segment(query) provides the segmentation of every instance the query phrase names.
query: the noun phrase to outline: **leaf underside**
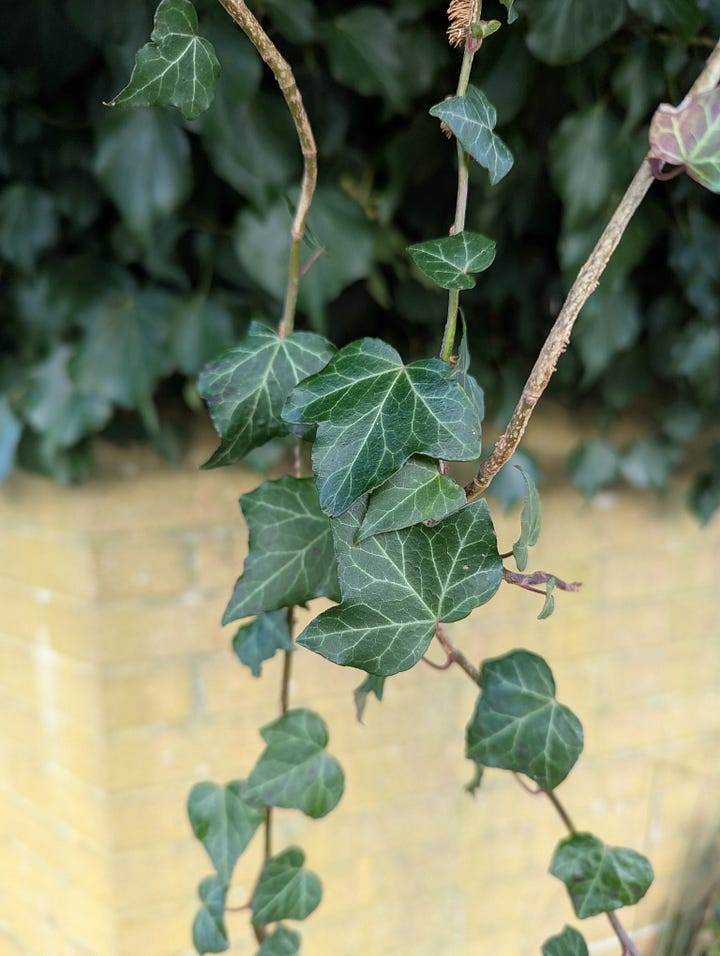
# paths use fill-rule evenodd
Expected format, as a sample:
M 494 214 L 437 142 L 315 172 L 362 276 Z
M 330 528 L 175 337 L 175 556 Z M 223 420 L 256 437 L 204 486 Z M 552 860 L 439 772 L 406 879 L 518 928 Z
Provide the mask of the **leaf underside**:
M 513 164 L 513 156 L 503 140 L 493 131 L 496 121 L 496 111 L 482 91 L 470 84 L 465 95 L 452 97 L 430 108 L 430 114 L 444 122 L 471 157 L 488 171 L 491 184 L 496 184 L 509 172 Z
M 521 532 L 517 542 L 513 546 L 513 553 L 519 571 L 524 571 L 527 565 L 528 555 L 528 548 L 534 546 L 537 542 L 540 534 L 542 517 L 540 497 L 533 479 L 529 473 L 519 465 L 514 466 L 521 474 L 526 486 L 526 494 L 521 516 Z
M 689 95 L 678 108 L 667 104 L 661 104 L 654 115 L 650 127 L 651 154 L 667 163 L 684 166 L 687 174 L 712 192 L 720 193 L 720 86 L 710 91 Z

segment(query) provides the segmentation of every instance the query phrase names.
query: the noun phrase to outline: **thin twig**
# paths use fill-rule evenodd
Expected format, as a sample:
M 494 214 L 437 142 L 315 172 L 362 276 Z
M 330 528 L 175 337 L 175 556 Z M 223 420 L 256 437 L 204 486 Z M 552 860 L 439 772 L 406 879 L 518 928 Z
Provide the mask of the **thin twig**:
M 640 956 L 639 950 L 635 946 L 630 937 L 623 927 L 615 911 L 605 913 L 622 947 L 622 951 L 621 956 Z
M 441 623 L 438 622 L 436 626 L 436 636 L 451 661 L 459 665 L 476 685 L 480 686 L 480 672 L 456 646 L 450 639 L 444 630 Z
M 449 669 L 455 661 L 453 657 L 449 655 L 447 655 L 445 662 L 441 664 L 435 662 L 429 659 L 427 656 L 423 655 L 421 659 L 424 663 L 433 669 L 440 671 L 443 671 Z
M 653 180 L 648 160 L 646 156 L 592 252 L 582 267 L 542 348 L 507 427 L 495 444 L 493 451 L 482 463 L 477 474 L 465 489 L 467 499 L 472 500 L 483 494 L 495 475 L 514 453 L 524 433 L 535 406 L 550 381 L 561 355 L 567 348 L 575 321 L 581 309 L 598 285 L 600 278 L 634 214 L 645 196 Z M 689 93 L 698 93 L 713 89 L 720 81 L 720 40 L 702 70 Z
M 542 789 L 554 807 L 570 834 L 573 835 L 577 833 L 577 831 L 567 811 L 553 790 L 548 790 Z
M 291 243 L 288 272 L 288 280 L 283 315 L 278 328 L 278 333 L 281 338 L 292 332 L 297 299 L 300 270 L 300 252 L 308 215 L 317 182 L 317 150 L 313 133 L 292 69 L 280 53 L 243 0 L 220 0 L 221 4 L 250 40 L 272 72 L 282 92 L 293 120 L 304 160 L 304 167 L 300 193 L 291 232 Z

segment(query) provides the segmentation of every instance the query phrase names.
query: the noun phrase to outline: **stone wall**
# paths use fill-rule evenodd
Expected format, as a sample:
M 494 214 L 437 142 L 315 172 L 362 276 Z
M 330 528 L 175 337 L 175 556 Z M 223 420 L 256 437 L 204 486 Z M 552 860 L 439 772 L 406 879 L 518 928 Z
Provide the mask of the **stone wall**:
M 277 715 L 278 661 L 264 666 L 263 680 L 254 680 L 230 653 L 233 630 L 217 623 L 242 564 L 246 540 L 236 497 L 256 485 L 258 477 L 237 468 L 200 473 L 196 466 L 208 449 L 205 435 L 182 470 L 165 467 L 145 451 L 102 451 L 100 474 L 81 488 L 66 489 L 34 476 L 16 474 L 0 492 L 0 956 L 187 956 L 197 882 L 211 870 L 186 821 L 185 802 L 190 785 L 205 778 L 222 781 L 246 775 L 263 747 L 256 728 Z M 452 635 L 475 660 L 521 646 L 544 654 L 555 671 L 559 698 L 578 713 L 586 729 L 586 751 L 560 793 L 579 827 L 650 855 L 658 877 L 645 902 L 627 917 L 646 951 L 694 852 L 710 839 L 717 820 L 720 658 L 717 652 L 720 523 L 701 531 L 684 508 L 681 483 L 663 498 L 621 490 L 587 505 L 556 471 L 569 434 L 564 420 L 552 415 L 533 429 L 529 440 L 545 453 L 544 531 L 530 564 L 585 583 L 578 595 L 559 595 L 555 615 L 537 622 L 541 599 L 505 585 L 489 606 L 452 627 Z M 464 675 L 421 666 L 388 682 L 384 703 L 369 702 L 364 725 L 355 722 L 351 691 L 361 678 L 303 651 L 295 657 L 292 701 L 318 709 L 331 727 L 330 748 L 347 770 L 347 792 L 337 810 L 320 822 L 278 810 L 276 844 L 299 842 L 325 885 L 325 901 L 302 929 L 306 956 L 538 956 L 541 940 L 574 920 L 562 885 L 544 873 L 562 828 L 546 800 L 526 794 L 508 774 L 490 771 L 475 799 L 462 792 L 471 770 L 463 755 L 463 731 L 475 696 Z M 259 847 L 239 862 L 233 902 L 244 903 L 258 867 Z M 581 925 L 597 953 L 618 951 L 604 919 Z M 238 941 L 232 952 L 254 954 L 244 913 L 228 921 Z M 518 514 L 497 518 L 501 550 L 509 549 L 517 534 Z

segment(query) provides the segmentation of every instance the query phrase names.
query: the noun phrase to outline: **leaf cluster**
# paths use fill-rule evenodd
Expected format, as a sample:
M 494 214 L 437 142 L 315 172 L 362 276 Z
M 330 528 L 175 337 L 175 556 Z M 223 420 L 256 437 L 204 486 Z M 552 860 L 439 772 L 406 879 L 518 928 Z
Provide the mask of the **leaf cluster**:
M 245 330 L 250 317 L 275 317 L 284 289 L 289 211 L 299 171 L 294 134 L 271 79 L 215 0 L 199 2 L 197 32 L 179 0 L 167 21 L 153 25 L 154 4 L 141 0 L 98 8 L 89 0 L 29 1 L 0 38 L 2 121 L 0 153 L 0 360 L 0 473 L 15 461 L 72 482 L 91 468 L 91 435 L 147 436 L 168 453 L 178 446 L 171 406 L 194 395 L 182 382 Z M 321 253 L 301 284 L 300 308 L 307 324 L 339 343 L 380 331 L 405 354 L 432 353 L 440 331 L 445 302 L 434 284 L 416 281 L 428 256 L 443 263 L 450 286 L 470 288 L 473 272 L 496 252 L 495 268 L 465 298 L 476 365 L 498 422 L 543 337 L 573 269 L 581 262 L 647 144 L 645 130 L 659 99 L 680 100 L 719 24 L 711 3 L 642 0 L 577 1 L 568 17 L 560 0 L 527 0 L 511 29 L 501 29 L 484 44 L 464 116 L 445 97 L 455 86 L 456 63 L 443 40 L 443 11 L 422 0 L 394 0 L 387 4 L 303 1 L 291 5 L 265 0 L 256 8 L 297 73 L 319 144 L 321 179 L 304 258 Z M 603 471 L 605 483 L 621 479 L 642 487 L 662 487 L 702 428 L 717 419 L 719 221 L 708 193 L 684 179 L 656 187 L 579 322 L 576 342 L 560 365 L 555 394 L 592 399 L 601 431 L 614 416 L 649 407 L 647 433 L 614 453 L 615 464 Z M 492 191 L 484 176 L 478 176 L 465 239 L 444 247 L 420 249 L 430 236 L 446 236 L 453 189 L 446 168 L 447 146 L 428 110 L 433 105 L 453 124 L 471 128 L 492 177 L 500 178 L 504 143 L 514 151 L 517 165 Z M 693 508 L 706 519 L 720 502 L 720 463 L 712 453 L 693 493 Z M 187 102 L 175 66 L 191 56 L 206 81 Z M 162 102 L 187 104 L 180 111 L 101 106 L 102 101 L 149 102 L 151 93 Z M 164 65 L 159 89 L 139 81 L 158 57 Z M 571 467 L 571 474 L 588 494 L 601 483 L 583 479 L 587 469 Z M 211 108 L 197 116 L 209 81 L 216 81 Z M 142 93 L 125 90 L 139 48 L 136 79 Z M 211 41 L 222 69 L 220 75 L 204 40 Z

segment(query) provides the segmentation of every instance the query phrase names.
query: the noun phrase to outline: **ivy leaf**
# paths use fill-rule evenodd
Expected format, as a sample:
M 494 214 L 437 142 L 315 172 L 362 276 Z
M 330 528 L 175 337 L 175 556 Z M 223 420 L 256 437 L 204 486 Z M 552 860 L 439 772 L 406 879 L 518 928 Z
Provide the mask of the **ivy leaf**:
M 234 781 L 224 786 L 209 782 L 198 783 L 191 790 L 188 799 L 188 814 L 194 835 L 204 846 L 223 884 L 228 885 L 238 858 L 242 854 L 265 817 L 265 810 L 247 796 L 248 790 L 247 784 L 241 781 Z
M 304 854 L 300 848 L 292 846 L 270 859 L 264 864 L 251 903 L 253 925 L 263 925 L 285 919 L 304 919 L 317 908 L 322 896 L 322 884 L 316 874 L 303 869 L 305 858 Z
M 165 106 L 170 104 L 179 108 L 185 119 L 194 119 L 207 109 L 213 98 L 215 85 L 221 68 L 213 47 L 209 41 L 197 35 L 198 22 L 196 11 L 190 0 L 162 0 L 156 10 L 151 41 L 139 50 L 129 83 L 108 105 L 149 106 Z
M 720 86 L 709 91 L 690 95 L 677 107 L 667 104 L 661 104 L 653 116 L 650 127 L 650 144 L 652 156 L 664 162 L 683 166 L 690 177 L 712 192 L 720 193 Z
M 437 522 L 466 505 L 466 498 L 463 488 L 446 475 L 441 475 L 433 461 L 418 457 L 411 459 L 394 475 L 371 495 L 368 506 L 358 537 L 358 542 L 379 533 L 401 529 L 425 521 Z
M 16 450 L 22 430 L 22 426 L 14 414 L 6 397 L 0 394 L 0 480 L 5 479 L 12 469 Z
M 364 339 L 344 347 L 322 371 L 300 383 L 291 394 L 283 409 L 283 416 L 290 425 L 319 424 L 313 448 L 313 461 L 322 509 L 332 516 L 342 514 L 360 496 L 382 484 L 414 454 L 449 460 L 471 460 L 479 454 L 481 429 L 478 413 L 464 391 L 451 377 L 451 367 L 438 359 L 423 360 L 404 365 L 395 349 L 378 339 Z
M 310 478 L 300 479 L 288 476 L 278 480 L 266 482 L 252 492 L 241 496 L 240 502 L 249 530 L 249 551 L 242 575 L 238 580 L 223 617 L 223 623 L 296 604 L 301 605 L 316 597 L 325 596 L 335 600 L 339 596 L 330 522 L 320 509 L 315 482 Z
M 249 668 L 254 677 L 260 677 L 262 662 L 273 658 L 277 650 L 293 651 L 287 620 L 287 612 L 283 609 L 260 615 L 251 622 L 239 628 L 232 642 L 233 649 L 239 660 Z
M 186 134 L 168 113 L 160 110 L 139 109 L 107 113 L 96 128 L 96 143 L 93 168 L 105 191 L 114 202 L 129 229 L 141 237 L 148 233 L 153 223 L 173 213 L 188 196 L 192 188 L 192 172 L 189 141 Z
M 520 472 L 526 485 L 526 495 L 521 515 L 521 531 L 519 539 L 513 546 L 513 552 L 517 567 L 519 571 L 524 571 L 527 565 L 528 555 L 528 548 L 536 544 L 540 535 L 542 516 L 540 497 L 533 479 L 521 466 L 516 464 L 514 467 Z
M 566 926 L 561 933 L 547 939 L 542 946 L 542 956 L 588 956 L 588 950 L 587 945 L 583 937 L 577 930 L 570 926 Z
M 590 833 L 577 833 L 559 843 L 550 865 L 550 873 L 566 884 L 576 916 L 582 919 L 637 903 L 645 894 L 653 881 L 654 876 L 651 864 L 646 858 L 632 849 L 609 847 Z
M 267 746 L 248 779 L 246 792 L 249 798 L 266 806 L 298 809 L 311 818 L 322 818 L 336 806 L 344 791 L 344 774 L 338 761 L 324 750 L 329 738 L 326 725 L 320 716 L 310 710 L 299 708 L 290 711 L 261 729 L 261 734 Z
M 574 485 L 587 495 L 592 496 L 604 487 L 614 482 L 618 478 L 621 457 L 618 451 L 604 441 L 597 439 L 579 445 L 571 454 L 568 459 L 568 469 L 570 478 Z
M 10 262 L 27 271 L 32 270 L 39 254 L 44 250 L 55 243 L 58 237 L 58 217 L 52 197 L 42 190 L 30 184 L 17 182 L 8 186 L 0 192 L 0 258 Z
M 467 616 L 472 609 L 488 601 L 496 592 L 502 578 L 502 564 L 497 548 L 495 533 L 485 500 L 475 501 L 432 527 L 421 524 L 369 538 L 358 544 L 354 543 L 364 515 L 365 501 L 360 501 L 342 517 L 332 521 L 343 602 L 313 619 L 296 641 L 335 663 L 353 666 L 384 677 L 412 667 L 426 650 L 440 621 L 451 622 Z
M 501 4 L 506 7 L 507 13 L 507 20 L 508 24 L 512 24 L 516 21 L 518 17 L 518 13 L 514 8 L 514 4 L 515 0 L 500 0 Z
M 322 337 L 313 333 L 295 332 L 282 339 L 272 330 L 259 322 L 253 321 L 244 339 L 205 367 L 198 378 L 198 391 L 207 404 L 215 427 L 221 439 L 220 445 L 203 467 L 209 468 L 236 463 L 251 450 L 275 437 L 288 434 L 288 427 L 279 415 L 286 398 L 298 382 L 323 368 L 335 353 L 334 347 Z
M 353 695 L 356 711 L 356 715 L 358 722 L 362 723 L 365 709 L 367 704 L 367 700 L 370 694 L 374 694 L 378 701 L 382 701 L 384 689 L 385 678 L 372 674 L 368 674 L 361 684 L 354 690 Z
M 443 289 L 473 289 L 476 283 L 470 274 L 485 271 L 494 262 L 496 245 L 494 241 L 478 233 L 467 231 L 463 231 L 454 235 L 418 243 L 408 247 L 409 254 L 420 270 Z
M 471 84 L 464 96 L 455 96 L 438 103 L 430 109 L 430 115 L 437 117 L 445 123 L 472 158 L 488 171 L 491 184 L 495 184 L 509 172 L 513 164 L 513 157 L 509 149 L 498 135 L 493 132 L 496 122 L 496 110 L 481 90 Z
M 593 0 L 528 0 L 524 9 L 530 28 L 526 42 L 534 56 L 543 62 L 554 65 L 575 62 L 619 29 L 625 18 L 625 0 L 603 0 L 602 4 Z
M 630 8 L 636 13 L 654 23 L 665 26 L 682 40 L 686 41 L 692 37 L 702 25 L 703 15 L 697 4 L 696 0 L 628 0 Z
M 257 956 L 298 956 L 300 951 L 301 939 L 299 934 L 283 926 L 279 926 L 276 930 L 266 938 L 258 951 Z
M 227 886 L 216 876 L 211 876 L 202 880 L 198 888 L 198 892 L 202 905 L 194 920 L 192 930 L 193 944 L 199 954 L 225 952 L 229 947 L 229 942 L 224 920 Z
M 467 327 L 463 316 L 462 321 L 462 334 L 457 354 L 457 360 L 451 377 L 458 383 L 472 400 L 481 421 L 483 420 L 485 412 L 483 390 L 475 378 L 469 372 L 471 360 L 468 344 Z
M 518 650 L 484 663 L 481 672 L 481 691 L 466 736 L 468 758 L 485 765 L 525 774 L 539 784 L 544 790 L 551 791 L 563 781 L 580 755 L 583 745 L 583 734 L 580 722 L 570 710 L 555 700 L 555 684 L 550 668 L 541 657 L 526 651 Z

